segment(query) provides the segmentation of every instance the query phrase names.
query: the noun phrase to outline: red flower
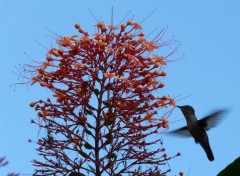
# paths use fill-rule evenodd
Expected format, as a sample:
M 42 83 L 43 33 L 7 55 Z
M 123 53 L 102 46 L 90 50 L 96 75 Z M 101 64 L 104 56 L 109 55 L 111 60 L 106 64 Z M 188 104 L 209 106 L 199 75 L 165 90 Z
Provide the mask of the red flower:
M 39 169 L 34 170 L 36 175 L 44 175 L 55 174 L 66 175 L 72 173 L 91 173 L 95 175 L 122 175 L 126 174 L 139 175 L 155 174 L 162 175 L 171 170 L 163 172 L 158 168 L 169 159 L 163 148 L 158 144 L 161 142 L 160 135 L 156 135 L 163 128 L 168 128 L 167 117 L 171 114 L 167 112 L 159 118 L 158 110 L 176 106 L 174 100 L 168 96 L 159 97 L 157 93 L 166 85 L 160 79 L 168 74 L 163 69 L 167 62 L 166 58 L 152 53 L 161 46 L 157 43 L 160 35 L 153 40 L 148 41 L 141 31 L 142 27 L 136 22 L 129 21 L 119 27 L 112 26 L 101 22 L 96 25 L 97 32 L 91 36 L 81 28 L 79 24 L 74 25 L 80 35 L 67 36 L 58 39 L 59 46 L 48 51 L 46 61 L 36 66 L 30 66 L 31 74 L 36 73 L 31 79 L 31 84 L 37 83 L 53 92 L 51 99 L 37 101 L 29 104 L 38 112 L 39 126 L 48 132 L 37 142 L 39 155 L 43 157 L 42 161 L 33 160 L 34 165 Z

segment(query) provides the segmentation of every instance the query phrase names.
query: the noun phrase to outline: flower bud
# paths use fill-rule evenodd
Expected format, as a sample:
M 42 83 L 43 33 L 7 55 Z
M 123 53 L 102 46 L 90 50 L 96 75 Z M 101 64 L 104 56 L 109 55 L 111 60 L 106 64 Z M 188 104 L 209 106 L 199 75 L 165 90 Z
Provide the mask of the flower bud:
M 76 25 L 75 23 L 75 28 L 78 29 L 80 28 L 80 24 L 78 22 Z

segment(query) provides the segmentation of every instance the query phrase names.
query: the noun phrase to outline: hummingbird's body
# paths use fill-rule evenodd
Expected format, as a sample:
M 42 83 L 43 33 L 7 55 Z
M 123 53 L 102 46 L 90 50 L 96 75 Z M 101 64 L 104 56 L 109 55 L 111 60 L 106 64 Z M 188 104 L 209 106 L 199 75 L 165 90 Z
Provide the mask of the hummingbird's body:
M 216 111 L 216 112 L 200 120 L 197 120 L 194 109 L 190 106 L 176 106 L 180 108 L 185 117 L 187 124 L 187 126 L 174 131 L 174 133 L 177 133 L 186 136 L 192 136 L 195 140 L 195 142 L 200 144 L 206 153 L 207 156 L 210 161 L 212 161 L 215 159 L 214 158 L 209 142 L 208 136 L 205 130 L 207 130 L 216 125 L 217 119 L 225 110 Z
M 196 119 L 195 115 L 189 115 L 186 117 L 187 127 L 190 133 L 195 140 L 195 142 L 200 144 L 205 151 L 209 160 L 212 161 L 214 160 L 214 158 L 209 142 L 208 136 L 204 129 L 198 122 L 197 117 Z

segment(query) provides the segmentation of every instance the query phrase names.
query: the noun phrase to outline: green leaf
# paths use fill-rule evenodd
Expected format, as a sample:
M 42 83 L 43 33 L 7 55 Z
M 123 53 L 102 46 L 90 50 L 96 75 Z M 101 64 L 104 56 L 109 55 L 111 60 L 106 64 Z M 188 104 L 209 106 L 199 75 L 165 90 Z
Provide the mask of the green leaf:
M 107 108 L 109 106 L 109 102 L 105 101 L 103 101 L 103 103 Z
M 94 138 L 94 136 L 91 131 L 86 129 L 85 132 L 89 135 L 93 136 Z
M 86 112 L 84 113 L 91 115 L 93 114 L 92 111 L 91 111 L 87 109 L 85 110 Z
M 98 82 L 100 82 L 102 80 L 97 77 L 96 80 Z
M 88 165 L 91 170 L 95 173 L 96 170 L 92 167 L 93 166 Z
M 110 118 L 110 117 L 105 120 L 105 125 L 113 125 L 111 124 L 115 123 L 115 118 Z
M 89 157 L 85 152 L 81 151 L 79 151 L 79 154 L 85 158 L 88 158 Z
M 113 132 L 109 132 L 109 133 L 105 135 L 105 138 L 109 139 L 109 140 L 113 138 L 112 133 Z
M 84 146 L 86 149 L 94 149 L 94 147 L 87 142 L 86 142 Z
M 105 166 L 105 169 L 107 169 L 113 166 L 113 163 L 110 159 L 109 163 Z
M 103 145 L 103 146 L 111 144 L 113 140 L 106 140 Z
M 100 93 L 98 89 L 94 89 L 94 93 L 97 97 L 99 94 Z
M 87 122 L 87 126 L 92 129 L 95 129 L 93 126 L 88 123 Z
M 114 153 L 110 153 L 112 154 L 108 154 L 107 157 L 108 158 L 114 158 L 115 161 L 117 159 L 117 155 Z
M 230 164 L 223 170 L 216 176 L 236 176 L 240 175 L 240 157 L 239 157 Z

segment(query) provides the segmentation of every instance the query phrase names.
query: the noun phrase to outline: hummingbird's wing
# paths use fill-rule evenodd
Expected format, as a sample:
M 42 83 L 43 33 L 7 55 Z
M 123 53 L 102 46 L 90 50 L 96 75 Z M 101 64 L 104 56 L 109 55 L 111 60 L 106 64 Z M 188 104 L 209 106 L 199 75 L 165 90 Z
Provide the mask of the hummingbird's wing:
M 168 134 L 172 134 L 182 137 L 191 137 L 191 135 L 188 130 L 187 126 L 180 128 L 179 129 L 168 132 Z
M 224 109 L 223 110 L 219 110 L 209 115 L 198 121 L 201 126 L 204 127 L 204 128 L 206 131 L 211 129 L 212 128 L 216 127 L 222 119 L 224 114 L 229 110 Z

